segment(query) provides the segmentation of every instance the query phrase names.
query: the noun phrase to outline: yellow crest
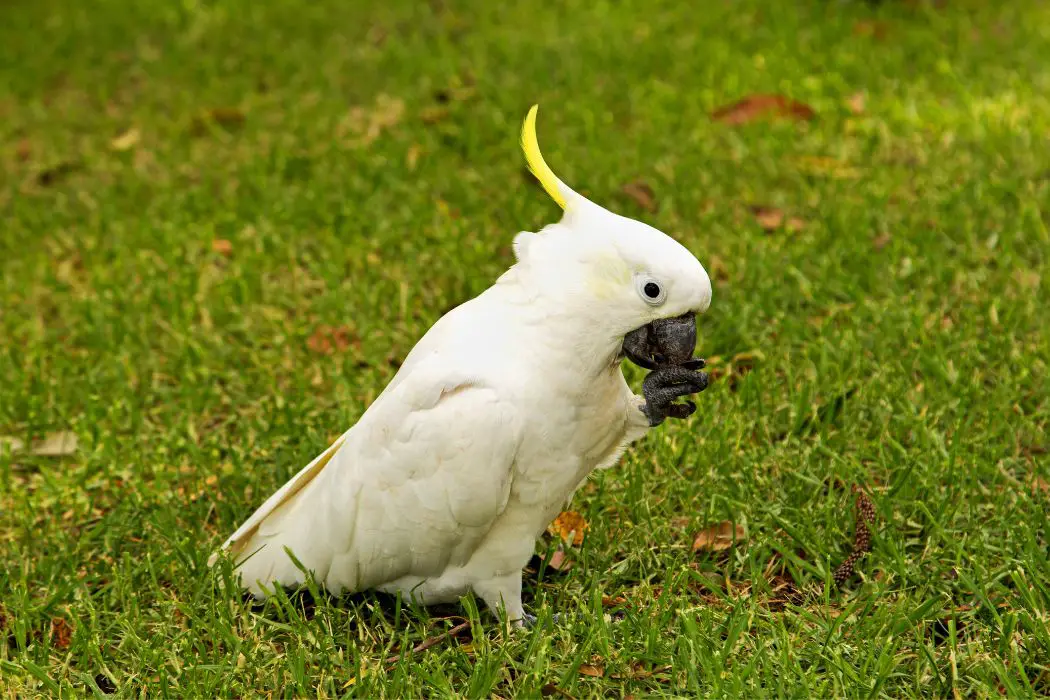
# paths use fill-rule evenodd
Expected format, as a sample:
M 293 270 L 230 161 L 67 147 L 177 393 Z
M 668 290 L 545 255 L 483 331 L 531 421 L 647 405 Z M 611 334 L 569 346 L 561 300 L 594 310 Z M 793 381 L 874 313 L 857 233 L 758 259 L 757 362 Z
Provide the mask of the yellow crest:
M 566 199 L 560 188 L 560 182 L 543 158 L 539 146 L 536 131 L 536 117 L 539 105 L 532 105 L 525 119 L 521 135 L 521 143 L 529 169 L 539 181 L 545 190 L 563 210 L 566 206 Z

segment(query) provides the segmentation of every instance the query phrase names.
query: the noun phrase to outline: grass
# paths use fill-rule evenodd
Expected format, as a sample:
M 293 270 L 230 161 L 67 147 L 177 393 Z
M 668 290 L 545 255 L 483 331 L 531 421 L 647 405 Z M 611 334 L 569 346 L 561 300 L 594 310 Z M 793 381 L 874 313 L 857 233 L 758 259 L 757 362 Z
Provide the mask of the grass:
M 306 3 L 14 0 L 0 33 L 0 434 L 29 442 L 54 431 L 75 431 L 80 447 L 66 458 L 0 453 L 0 696 L 245 696 L 606 695 L 977 697 L 1050 694 L 1048 291 L 1050 287 L 1050 6 L 1037 1 L 949 3 L 943 8 L 905 2 L 624 2 Z M 207 556 L 261 500 L 362 414 L 422 332 L 447 309 L 481 291 L 510 263 L 512 234 L 554 221 L 558 211 L 526 176 L 515 138 L 531 103 L 540 102 L 540 137 L 548 160 L 566 181 L 604 205 L 669 231 L 692 248 L 716 278 L 714 306 L 702 322 L 701 350 L 721 372 L 692 421 L 663 426 L 578 493 L 573 506 L 591 526 L 569 572 L 532 576 L 526 603 L 543 617 L 568 612 L 572 620 L 508 638 L 472 600 L 438 611 L 407 610 L 376 596 L 291 595 L 252 609 Z M 782 93 L 813 106 L 818 118 L 723 125 L 710 112 L 749 93 Z M 869 489 L 878 514 L 872 550 L 845 587 L 815 594 L 850 551 L 854 483 Z M 748 543 L 720 552 L 691 551 L 697 532 L 727 519 L 744 527 Z M 413 654 L 401 653 L 458 622 L 468 616 L 474 633 Z M 750 207 L 775 207 L 796 224 L 764 231 Z M 650 186 L 658 210 L 645 211 L 620 188 L 638 180 Z

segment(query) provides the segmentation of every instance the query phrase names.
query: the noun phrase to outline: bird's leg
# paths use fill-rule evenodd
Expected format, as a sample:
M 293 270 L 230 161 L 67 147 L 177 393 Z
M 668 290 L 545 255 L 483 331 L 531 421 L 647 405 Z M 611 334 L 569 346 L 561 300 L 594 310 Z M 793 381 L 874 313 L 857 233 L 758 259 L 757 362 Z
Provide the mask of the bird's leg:
M 666 366 L 657 368 L 648 374 L 643 383 L 643 394 L 645 401 L 642 411 L 649 420 L 650 426 L 657 426 L 669 417 L 686 418 L 694 412 L 696 407 L 692 402 L 674 403 L 675 399 L 703 391 L 708 385 L 707 374 L 685 366 Z M 690 362 L 691 366 L 703 366 L 701 360 Z
M 535 617 L 524 612 L 521 596 L 521 571 L 516 571 L 511 574 L 487 580 L 481 583 L 474 583 L 472 587 L 475 593 L 482 598 L 486 605 L 495 615 L 500 616 L 501 609 L 505 612 L 506 620 L 514 627 L 531 626 L 535 621 Z

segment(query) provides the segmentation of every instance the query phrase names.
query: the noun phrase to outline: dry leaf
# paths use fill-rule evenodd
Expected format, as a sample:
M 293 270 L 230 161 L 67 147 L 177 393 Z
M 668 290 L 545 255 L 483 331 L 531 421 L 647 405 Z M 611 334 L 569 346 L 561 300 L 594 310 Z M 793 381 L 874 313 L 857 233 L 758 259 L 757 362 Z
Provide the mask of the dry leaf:
M 866 109 L 866 95 L 862 92 L 857 92 L 849 97 L 846 102 L 847 106 L 852 113 L 858 115 L 863 114 Z
M 783 118 L 805 121 L 814 119 L 816 115 L 813 109 L 805 104 L 780 95 L 766 94 L 758 94 L 748 96 L 732 104 L 719 108 L 712 113 L 712 119 L 731 125 L 738 125 L 748 123 L 764 117 Z
M 602 595 L 602 607 L 613 607 L 624 604 L 628 601 L 624 596 L 614 596 L 616 597 Z
M 746 536 L 745 529 L 739 524 L 735 525 L 730 521 L 725 521 L 711 526 L 701 531 L 696 537 L 693 544 L 693 552 L 702 551 L 715 552 L 727 550 L 736 543 L 742 544 L 746 542 Z
M 132 127 L 116 137 L 111 142 L 111 147 L 117 151 L 125 151 L 130 149 L 139 142 L 141 134 L 137 128 Z
M 891 234 L 884 232 L 875 237 L 872 242 L 873 246 L 876 250 L 882 250 L 885 246 L 889 244 L 892 239 Z
M 588 664 L 582 664 L 579 668 L 579 674 L 585 676 L 599 678 L 604 676 L 604 668 L 600 666 Z
M 646 211 L 652 213 L 657 210 L 657 206 L 654 193 L 651 187 L 645 183 L 640 181 L 637 181 L 626 184 L 622 188 L 621 192 L 633 201 Z
M 51 624 L 51 641 L 54 646 L 61 650 L 65 650 L 70 647 L 73 630 L 66 620 L 57 617 L 52 619 Z
M 804 225 L 804 221 L 800 218 L 796 217 L 786 217 L 785 213 L 780 209 L 772 207 L 758 206 L 754 206 L 751 210 L 761 228 L 767 231 L 771 231 L 776 230 L 784 226 L 791 232 L 796 232 L 802 229 Z
M 880 40 L 885 38 L 888 30 L 888 24 L 884 22 L 868 20 L 866 21 L 859 21 L 854 24 L 853 29 L 854 36 L 868 36 Z
M 73 454 L 77 448 L 78 439 L 75 433 L 68 431 L 62 431 L 48 434 L 44 440 L 34 445 L 31 450 L 32 454 L 43 456 L 65 456 Z
M 310 350 L 319 354 L 330 354 L 335 351 L 343 352 L 353 345 L 355 346 L 360 342 L 352 336 L 350 331 L 346 326 L 334 327 L 321 325 L 317 327 L 314 332 L 307 341 L 307 345 Z
M 1046 494 L 1050 494 L 1050 481 L 1038 475 L 1033 475 L 1031 482 L 1032 491 L 1035 495 L 1039 493 Z
M 25 138 L 21 138 L 15 148 L 15 157 L 21 162 L 27 161 L 30 157 L 32 151 L 30 141 Z
M 211 245 L 213 252 L 215 252 L 225 256 L 230 256 L 233 251 L 233 247 L 231 241 L 224 239 L 214 239 Z
M 564 572 L 572 568 L 573 562 L 567 559 L 566 553 L 562 550 L 558 549 L 546 561 L 546 567 L 555 571 Z
M 560 513 L 554 521 L 549 525 L 547 529 L 550 534 L 557 537 L 564 542 L 576 546 L 583 544 L 584 534 L 589 526 L 585 520 L 579 513 L 570 511 Z

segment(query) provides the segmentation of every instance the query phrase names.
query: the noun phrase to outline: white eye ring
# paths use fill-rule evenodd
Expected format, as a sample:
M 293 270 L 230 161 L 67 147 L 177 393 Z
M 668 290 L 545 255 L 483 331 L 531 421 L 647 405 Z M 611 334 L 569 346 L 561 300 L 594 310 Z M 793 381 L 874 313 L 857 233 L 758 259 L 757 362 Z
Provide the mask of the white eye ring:
M 635 280 L 636 284 L 636 289 L 640 297 L 648 304 L 652 306 L 657 306 L 663 303 L 666 298 L 666 290 L 664 286 L 650 275 L 638 275 Z

